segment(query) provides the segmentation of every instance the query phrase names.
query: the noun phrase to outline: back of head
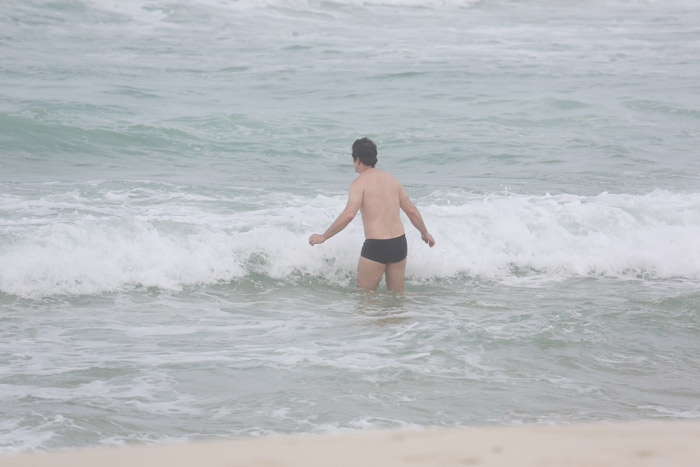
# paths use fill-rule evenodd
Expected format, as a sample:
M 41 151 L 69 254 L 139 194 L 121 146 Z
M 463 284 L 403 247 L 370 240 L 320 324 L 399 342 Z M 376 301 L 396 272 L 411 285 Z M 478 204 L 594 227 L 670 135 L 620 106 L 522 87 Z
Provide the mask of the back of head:
M 374 142 L 370 139 L 365 137 L 365 138 L 358 139 L 353 143 L 352 150 L 352 156 L 354 160 L 359 158 L 364 165 L 371 167 L 375 167 L 377 160 L 377 148 Z

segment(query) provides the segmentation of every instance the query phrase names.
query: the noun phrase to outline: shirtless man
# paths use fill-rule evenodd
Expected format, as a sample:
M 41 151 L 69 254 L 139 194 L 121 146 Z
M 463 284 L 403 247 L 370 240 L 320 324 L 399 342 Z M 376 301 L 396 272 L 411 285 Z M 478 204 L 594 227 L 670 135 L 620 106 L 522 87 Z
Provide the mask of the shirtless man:
M 359 175 L 350 186 L 347 205 L 341 214 L 323 234 L 312 234 L 309 239 L 310 245 L 321 244 L 345 228 L 354 218 L 359 210 L 362 216 L 365 238 L 358 265 L 358 285 L 366 290 L 375 290 L 385 274 L 387 289 L 400 292 L 404 290 L 404 277 L 406 265 L 407 247 L 404 228 L 400 218 L 400 209 L 404 211 L 413 225 L 420 231 L 422 239 L 432 248 L 436 242 L 428 231 L 419 211 L 409 198 L 401 183 L 392 175 L 375 167 L 377 160 L 377 147 L 369 138 L 362 138 L 355 141 L 352 148 L 353 163 L 356 171 Z

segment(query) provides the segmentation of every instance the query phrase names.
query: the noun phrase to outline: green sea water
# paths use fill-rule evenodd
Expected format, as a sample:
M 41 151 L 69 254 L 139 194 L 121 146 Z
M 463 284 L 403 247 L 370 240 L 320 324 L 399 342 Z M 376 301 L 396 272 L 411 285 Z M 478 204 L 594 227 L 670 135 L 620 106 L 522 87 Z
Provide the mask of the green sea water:
M 700 156 L 700 8 L 694 1 L 414 0 L 320 1 L 6 0 L 0 10 L 0 453 L 293 433 L 321 433 L 371 429 L 533 423 L 538 424 L 700 418 Z M 405 218 L 409 248 L 406 295 L 360 292 L 355 285 L 355 270 L 363 236 L 360 219 L 325 244 L 310 248 L 307 236 L 324 230 L 342 210 L 353 174 L 351 142 L 365 135 L 379 145 L 379 166 L 397 175 L 420 210 L 438 245 L 429 250 Z

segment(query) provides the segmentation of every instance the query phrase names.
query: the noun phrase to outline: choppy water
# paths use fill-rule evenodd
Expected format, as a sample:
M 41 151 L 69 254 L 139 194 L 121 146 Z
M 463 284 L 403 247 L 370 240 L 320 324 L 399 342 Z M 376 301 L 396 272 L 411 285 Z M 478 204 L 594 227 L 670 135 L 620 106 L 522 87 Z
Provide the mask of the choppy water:
M 5 0 L 0 9 L 0 453 L 72 447 L 274 434 L 433 426 L 700 418 L 700 39 L 700 6 L 692 0 L 524 1 L 378 1 L 228 0 L 33 1 Z M 325 229 L 344 206 L 347 187 L 354 176 L 349 152 L 353 139 L 370 135 L 379 145 L 379 165 L 400 177 L 439 243 L 429 250 L 406 221 L 409 240 L 408 295 L 361 293 L 353 284 L 362 231 L 359 219 L 322 246 L 308 247 L 308 235 Z

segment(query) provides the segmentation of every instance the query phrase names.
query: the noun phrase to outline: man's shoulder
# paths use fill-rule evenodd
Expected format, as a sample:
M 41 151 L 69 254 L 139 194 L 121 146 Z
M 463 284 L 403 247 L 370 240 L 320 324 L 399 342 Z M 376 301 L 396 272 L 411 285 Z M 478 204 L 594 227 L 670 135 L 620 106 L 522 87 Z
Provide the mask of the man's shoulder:
M 364 190 L 367 185 L 367 180 L 362 177 L 362 174 L 360 174 L 351 182 L 350 186 L 350 190 L 351 192 L 364 191 Z

